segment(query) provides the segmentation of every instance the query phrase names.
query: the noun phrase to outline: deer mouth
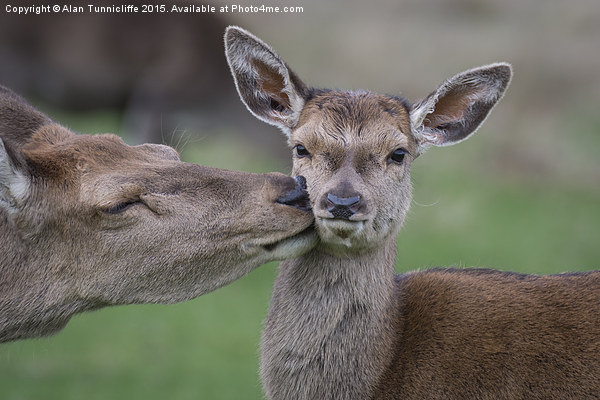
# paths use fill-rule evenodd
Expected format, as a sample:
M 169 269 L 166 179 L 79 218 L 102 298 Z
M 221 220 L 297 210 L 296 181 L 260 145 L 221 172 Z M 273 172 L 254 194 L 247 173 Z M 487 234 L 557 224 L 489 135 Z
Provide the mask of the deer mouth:
M 315 230 L 314 223 L 313 223 L 307 227 L 303 230 L 291 236 L 282 239 L 272 243 L 263 244 L 262 247 L 265 250 L 270 253 L 279 252 L 284 249 L 292 250 L 293 247 L 304 247 L 308 245 L 313 242 L 316 242 L 316 234 Z
M 316 245 L 318 237 L 314 227 L 314 221 L 307 226 L 301 227 L 298 231 L 287 236 L 282 236 L 278 238 L 269 240 L 261 239 L 255 240 L 242 246 L 243 251 L 251 257 L 258 257 L 262 263 L 273 261 L 279 261 L 284 259 L 297 257 L 305 253 L 311 249 Z
M 333 245 L 334 247 L 349 248 L 354 247 L 357 243 L 361 242 L 361 233 L 365 231 L 367 221 L 364 220 L 352 221 L 346 219 L 326 218 L 317 218 L 317 225 L 319 236 L 322 242 L 327 245 Z
M 325 219 L 321 221 L 321 225 L 328 231 L 334 235 L 342 239 L 346 239 L 358 233 L 362 230 L 364 225 L 363 221 L 351 221 L 339 219 Z

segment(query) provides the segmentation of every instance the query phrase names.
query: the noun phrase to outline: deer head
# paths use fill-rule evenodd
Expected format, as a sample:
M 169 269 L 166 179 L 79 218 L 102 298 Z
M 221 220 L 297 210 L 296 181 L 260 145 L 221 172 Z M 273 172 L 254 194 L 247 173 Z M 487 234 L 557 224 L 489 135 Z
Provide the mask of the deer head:
M 226 284 L 268 261 L 297 256 L 313 247 L 315 240 L 310 227 L 313 221 L 301 178 L 295 179 L 279 174 L 254 174 L 222 170 L 181 162 L 177 153 L 167 146 L 148 144 L 131 147 L 114 135 L 80 135 L 54 123 L 7 89 L 0 87 L 0 279 L 0 341 L 49 333 L 63 326 L 74 312 L 116 304 L 141 303 L 168 303 L 190 299 Z
M 323 246 L 333 253 L 359 252 L 372 247 L 377 247 L 395 236 L 402 224 L 411 201 L 410 167 L 413 161 L 430 146 L 446 146 L 465 140 L 475 132 L 502 96 L 511 78 L 511 66 L 505 63 L 493 64 L 469 70 L 450 78 L 422 100 L 412 104 L 402 98 L 363 91 L 339 91 L 308 88 L 273 49 L 252 34 L 238 27 L 228 27 L 225 36 L 226 54 L 240 97 L 251 113 L 260 119 L 281 129 L 293 150 L 293 173 L 306 176 L 317 229 Z

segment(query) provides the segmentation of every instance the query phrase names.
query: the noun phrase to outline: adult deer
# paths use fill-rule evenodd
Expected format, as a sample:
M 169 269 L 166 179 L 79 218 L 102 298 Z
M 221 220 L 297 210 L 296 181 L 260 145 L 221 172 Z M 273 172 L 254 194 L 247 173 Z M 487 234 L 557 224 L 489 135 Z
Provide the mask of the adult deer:
M 55 123 L 7 89 L 0 87 L 0 342 L 50 334 L 62 328 L 74 313 L 111 305 L 137 303 L 170 303 L 193 298 L 227 284 L 266 262 L 299 255 L 314 245 L 315 239 L 303 179 L 294 180 L 281 174 L 255 174 L 227 171 L 181 162 L 173 149 L 160 145 L 128 146 L 115 135 L 78 135 Z
M 396 238 L 412 199 L 409 169 L 413 161 L 430 146 L 446 146 L 465 140 L 479 127 L 508 86 L 512 73 L 510 65 L 501 62 L 456 74 L 423 100 L 411 105 L 404 99 L 361 91 L 314 90 L 307 87 L 269 46 L 241 28 L 229 27 L 225 35 L 226 53 L 239 94 L 250 111 L 258 118 L 282 129 L 294 150 L 293 173 L 306 177 L 320 242 L 310 252 L 281 264 L 262 338 L 261 376 L 268 399 L 511 399 L 588 398 L 600 396 L 600 274 L 596 272 L 545 276 L 536 276 L 479 269 L 436 269 L 394 275 Z

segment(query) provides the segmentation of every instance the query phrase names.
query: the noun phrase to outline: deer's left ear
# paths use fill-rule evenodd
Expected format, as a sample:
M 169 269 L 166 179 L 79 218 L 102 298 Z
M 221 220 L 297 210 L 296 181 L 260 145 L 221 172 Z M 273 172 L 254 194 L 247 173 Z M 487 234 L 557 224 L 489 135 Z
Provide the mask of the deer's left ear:
M 307 96 L 307 88 L 279 56 L 265 43 L 242 28 L 231 26 L 225 32 L 225 53 L 240 97 L 251 113 L 263 121 L 278 127 L 289 137 L 292 128 L 297 124 Z
M 497 102 L 501 99 L 512 77 L 512 69 L 509 63 L 496 63 L 463 72 L 447 80 L 438 89 L 422 100 L 413 105 L 410 114 L 413 133 L 418 143 L 418 154 L 422 153 L 430 146 L 445 146 L 454 144 L 464 140 L 474 133 L 483 122 Z

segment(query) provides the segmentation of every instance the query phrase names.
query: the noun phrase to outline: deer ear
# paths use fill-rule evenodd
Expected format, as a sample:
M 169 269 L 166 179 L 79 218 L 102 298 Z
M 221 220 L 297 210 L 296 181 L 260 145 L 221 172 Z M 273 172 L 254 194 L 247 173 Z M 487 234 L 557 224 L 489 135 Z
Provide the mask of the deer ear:
M 307 96 L 307 88 L 279 56 L 265 43 L 242 28 L 231 26 L 226 29 L 225 38 L 225 49 L 226 57 L 236 85 L 237 90 L 242 100 L 251 113 L 263 121 L 278 127 L 289 136 L 293 127 L 297 124 Z
M 4 141 L 0 138 L 0 209 L 3 209 L 11 213 L 17 211 L 19 206 L 27 197 L 29 190 L 29 180 L 24 173 L 17 168 L 9 151 L 5 145 Z
M 410 114 L 413 133 L 419 145 L 418 153 L 423 153 L 429 146 L 445 146 L 454 144 L 464 140 L 473 134 L 484 121 L 494 106 L 502 97 L 512 77 L 512 67 L 506 63 L 496 63 L 463 72 L 447 80 L 438 89 L 422 100 L 413 105 Z

